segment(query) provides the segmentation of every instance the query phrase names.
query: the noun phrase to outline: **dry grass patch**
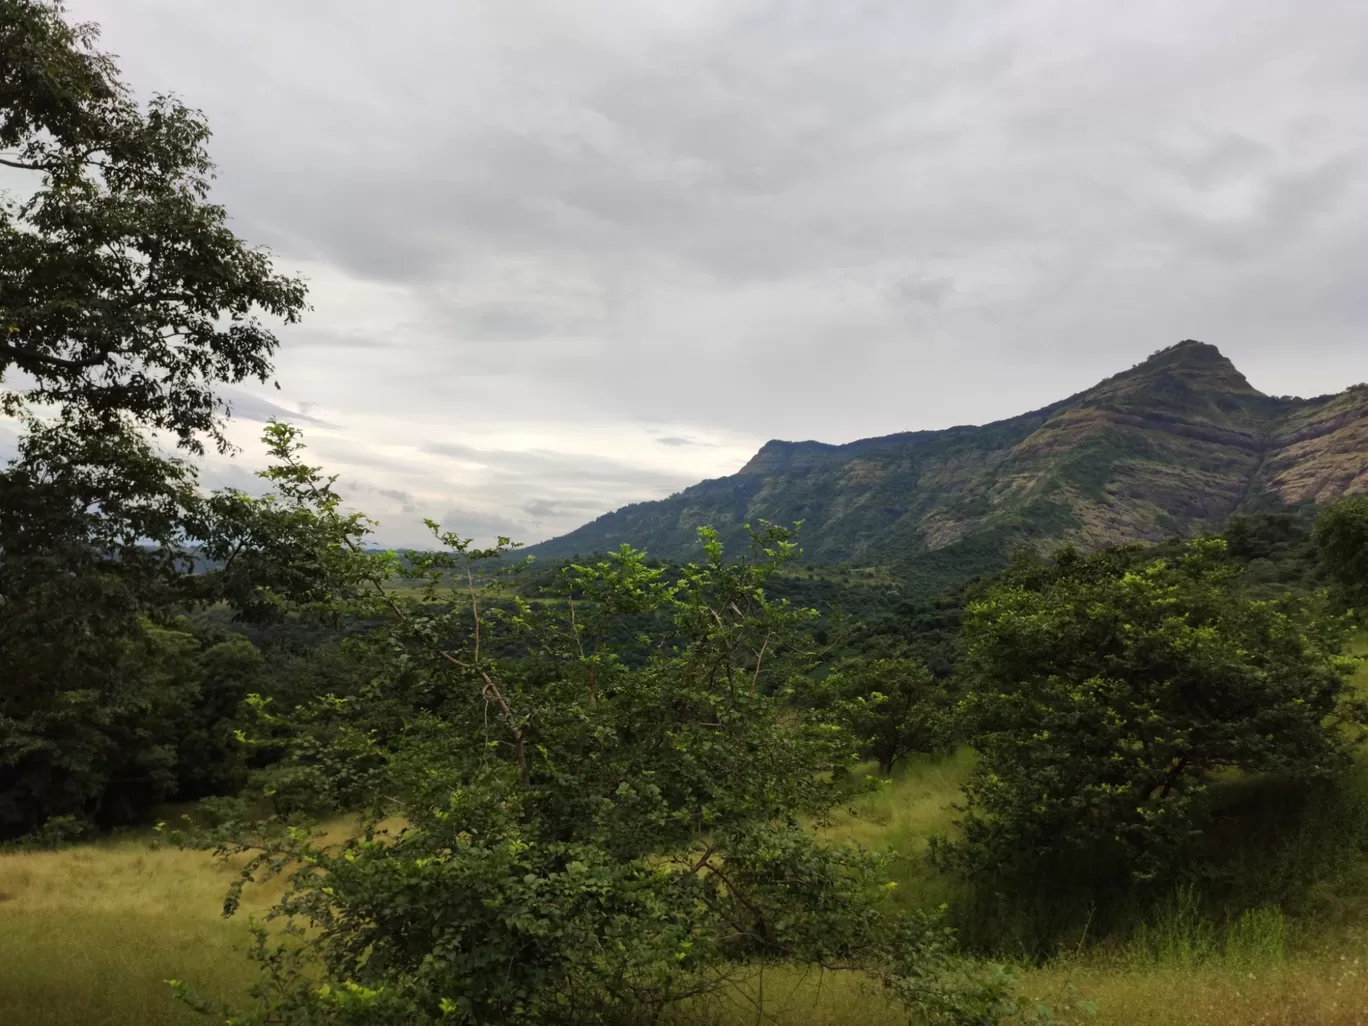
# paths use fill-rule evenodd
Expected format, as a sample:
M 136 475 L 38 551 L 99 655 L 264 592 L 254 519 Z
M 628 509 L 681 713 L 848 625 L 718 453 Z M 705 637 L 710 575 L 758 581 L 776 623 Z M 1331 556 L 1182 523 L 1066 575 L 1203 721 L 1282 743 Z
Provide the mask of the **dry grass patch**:
M 234 866 L 217 863 L 209 853 L 152 847 L 146 835 L 56 851 L 0 854 L 0 1023 L 27 1026 L 168 1026 L 206 1021 L 172 999 L 167 979 L 184 979 L 203 997 L 243 1006 L 258 970 L 246 955 L 251 944 L 246 915 L 267 909 L 283 892 L 283 879 L 247 889 L 240 914 L 229 921 L 221 917 L 223 899 L 237 871 Z M 347 824 L 334 824 L 325 837 L 337 842 L 348 834 Z
M 1023 992 L 1048 999 L 1071 985 L 1079 995 L 1096 1003 L 1096 1015 L 1067 1017 L 1064 1022 L 1089 1022 L 1101 1026 L 1364 1026 L 1368 1021 L 1368 952 L 1345 953 L 1293 960 L 1276 966 L 1245 970 L 1217 965 L 1191 968 L 1139 967 L 1126 964 L 1060 965 L 1023 974 Z
M 125 1026 L 164 1026 L 205 1021 L 173 1001 L 166 978 L 191 979 L 204 995 L 223 999 L 242 998 L 256 971 L 245 955 L 250 940 L 244 921 L 226 921 L 220 916 L 224 894 L 232 878 L 232 869 L 214 864 L 207 853 L 149 849 L 147 840 L 127 840 L 60 851 L 0 855 L 0 949 L 0 1022 L 38 1026 Z

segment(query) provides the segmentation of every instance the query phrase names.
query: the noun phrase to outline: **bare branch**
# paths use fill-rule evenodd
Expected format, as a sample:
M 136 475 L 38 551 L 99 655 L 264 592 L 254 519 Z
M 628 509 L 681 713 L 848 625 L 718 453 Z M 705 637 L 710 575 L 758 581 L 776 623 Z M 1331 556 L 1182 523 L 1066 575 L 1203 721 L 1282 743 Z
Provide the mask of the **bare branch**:
M 766 649 L 772 637 L 772 632 L 767 632 L 757 657 L 757 661 L 754 675 L 752 681 L 750 691 L 751 697 L 754 697 Z
M 7 159 L 0 156 L 0 165 L 22 170 L 35 171 L 46 171 L 50 169 L 45 166 Z

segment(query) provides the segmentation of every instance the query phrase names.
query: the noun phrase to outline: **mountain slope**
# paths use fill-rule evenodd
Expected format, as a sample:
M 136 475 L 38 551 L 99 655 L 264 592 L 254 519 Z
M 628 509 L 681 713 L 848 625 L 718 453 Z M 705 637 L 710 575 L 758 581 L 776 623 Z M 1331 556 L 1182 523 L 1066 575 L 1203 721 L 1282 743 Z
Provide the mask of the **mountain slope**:
M 1231 513 L 1327 501 L 1347 493 L 1368 491 L 1368 385 L 1309 401 L 1260 394 L 1215 347 L 1189 340 L 1160 351 L 1143 363 L 1049 407 L 989 425 L 905 433 L 833 446 L 815 442 L 769 442 L 735 475 L 700 483 L 666 499 L 627 506 L 530 550 L 550 558 L 611 550 L 626 542 L 664 558 L 697 558 L 697 527 L 712 524 L 733 547 L 741 542 L 745 523 L 805 521 L 799 539 L 809 560 L 896 565 L 932 585 L 996 568 L 1019 546 L 1071 543 L 1087 549 L 1124 541 L 1155 540 L 1217 528 Z

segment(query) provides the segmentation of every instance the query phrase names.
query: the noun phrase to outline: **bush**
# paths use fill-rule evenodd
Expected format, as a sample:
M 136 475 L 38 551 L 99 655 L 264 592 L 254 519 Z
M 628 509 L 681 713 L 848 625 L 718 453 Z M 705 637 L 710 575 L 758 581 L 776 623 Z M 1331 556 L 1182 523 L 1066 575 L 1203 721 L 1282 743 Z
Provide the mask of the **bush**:
M 966 739 L 981 755 L 968 787 L 963 840 L 937 844 L 937 857 L 974 878 L 979 895 L 1008 915 L 1040 893 L 1051 896 L 1032 945 L 1073 927 L 1090 906 L 1096 909 L 1102 929 L 1129 904 L 1214 859 L 1200 843 L 1212 810 L 1212 776 L 1228 770 L 1271 773 L 1293 781 L 1327 780 L 1346 766 L 1362 732 L 1364 709 L 1347 684 L 1353 661 L 1343 656 L 1348 624 L 1343 619 L 1319 618 L 1297 601 L 1255 602 L 1238 597 L 1220 539 L 1192 542 L 1174 559 L 1149 560 L 1140 549 L 1109 551 L 1085 559 L 1067 551 L 1053 564 L 1022 560 L 966 612 L 964 677 L 968 693 L 959 710 Z

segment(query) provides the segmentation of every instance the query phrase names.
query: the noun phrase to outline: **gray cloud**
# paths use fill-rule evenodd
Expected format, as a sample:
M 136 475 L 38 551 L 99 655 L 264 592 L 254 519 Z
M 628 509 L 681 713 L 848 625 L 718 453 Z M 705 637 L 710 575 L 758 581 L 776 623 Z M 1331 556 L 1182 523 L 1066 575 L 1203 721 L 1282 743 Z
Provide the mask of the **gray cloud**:
M 711 443 L 699 441 L 692 438 L 681 436 L 664 436 L 653 439 L 658 444 L 675 448 L 688 446 L 709 448 L 713 447 Z
M 9 424 L 0 421 L 0 464 L 5 464 L 17 458 L 19 453 L 18 446 L 18 435 Z
M 599 455 L 533 449 L 525 450 L 485 450 L 457 443 L 429 442 L 420 447 L 424 453 L 458 460 L 478 466 L 494 476 L 512 481 L 544 482 L 577 481 L 587 483 L 613 483 L 649 488 L 676 488 L 690 481 L 679 475 L 620 462 Z
M 399 511 L 401 515 L 415 514 L 419 512 L 419 506 L 414 496 L 409 492 L 397 489 L 378 487 L 368 487 L 363 489 L 383 498 L 388 499 L 399 506 Z
M 473 537 L 480 541 L 501 535 L 519 541 L 525 528 L 521 523 L 495 515 L 457 508 L 452 508 L 445 511 L 438 521 L 443 530 L 452 532 L 464 537 Z
M 923 305 L 939 309 L 954 292 L 954 280 L 947 277 L 928 277 L 917 275 L 910 275 L 893 280 L 889 285 L 889 291 L 895 302 L 913 305 Z
M 468 509 L 542 531 L 739 466 L 747 449 L 770 437 L 849 438 L 1007 416 L 1071 393 L 1185 336 L 1217 343 L 1265 392 L 1319 394 L 1361 379 L 1368 257 L 1368 8 L 1357 0 L 1291 5 L 1274 0 L 1161 0 L 1137 5 L 1042 4 L 1035 0 L 731 0 L 486 4 L 396 0 L 381 22 L 364 0 L 72 0 L 75 15 L 97 19 L 138 91 L 173 89 L 210 116 L 220 173 L 215 186 L 239 230 L 312 279 L 315 314 L 288 334 L 278 364 L 285 398 L 317 402 L 340 427 L 327 444 L 374 485 L 412 492 L 415 507 Z M 644 420 L 661 425 L 659 440 L 634 448 Z M 476 439 L 464 450 L 428 439 Z
M 563 518 L 567 516 L 581 517 L 596 509 L 596 504 L 591 502 L 562 500 L 534 499 L 524 504 L 522 508 L 528 515 L 537 519 L 556 518 Z
M 292 411 L 259 396 L 233 388 L 225 388 L 220 390 L 229 407 L 230 415 L 236 419 L 262 423 L 273 419 L 285 422 L 331 428 L 336 427 L 310 415 L 309 410 L 318 404 L 302 402 L 296 404 L 297 409 Z

